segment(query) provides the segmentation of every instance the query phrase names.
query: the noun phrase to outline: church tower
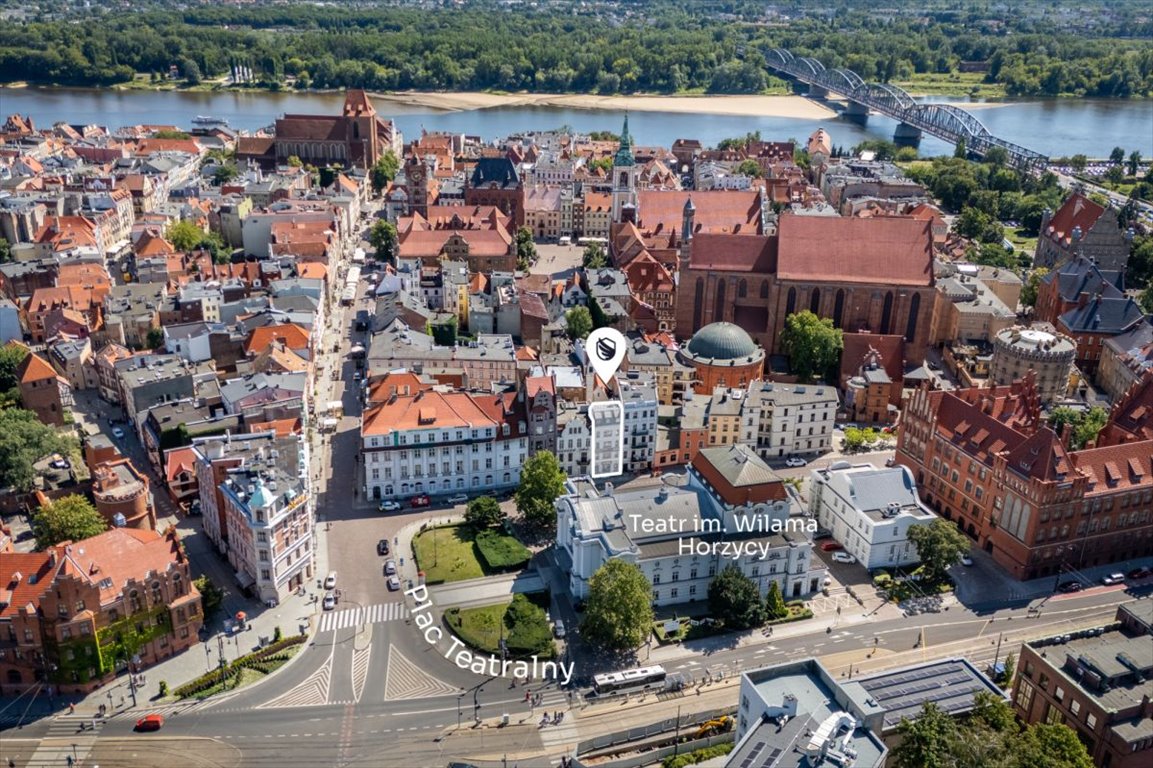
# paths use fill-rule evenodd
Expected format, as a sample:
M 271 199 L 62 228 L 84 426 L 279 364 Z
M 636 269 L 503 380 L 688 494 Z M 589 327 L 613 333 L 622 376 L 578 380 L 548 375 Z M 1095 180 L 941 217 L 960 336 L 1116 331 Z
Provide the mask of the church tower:
M 626 114 L 620 139 L 620 146 L 614 158 L 612 173 L 613 186 L 612 197 L 612 222 L 637 221 L 637 188 L 640 169 L 637 165 L 631 148 L 632 140 L 629 133 L 628 118 Z
M 695 227 L 695 206 L 690 195 L 686 200 L 682 214 L 682 224 L 680 241 L 678 245 L 678 281 L 681 273 L 688 269 L 690 260 L 693 235 Z

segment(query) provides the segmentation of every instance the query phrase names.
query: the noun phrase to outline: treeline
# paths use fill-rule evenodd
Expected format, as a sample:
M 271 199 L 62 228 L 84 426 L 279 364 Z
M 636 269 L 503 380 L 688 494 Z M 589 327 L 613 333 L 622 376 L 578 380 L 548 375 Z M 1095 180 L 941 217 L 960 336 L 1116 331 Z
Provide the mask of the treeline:
M 780 83 L 763 67 L 762 52 L 777 45 L 821 60 L 829 67 L 849 67 L 867 79 L 900 80 L 922 74 L 958 72 L 962 62 L 988 62 L 987 82 L 1002 83 L 1011 95 L 1147 96 L 1153 94 L 1153 46 L 1145 39 L 1094 38 L 1032 23 L 1017 31 L 1010 25 L 960 17 L 880 18 L 854 9 L 777 24 L 756 23 L 663 7 L 659 13 L 576 15 L 554 10 L 503 12 L 492 8 L 434 9 L 277 5 L 269 6 L 164 8 L 133 13 L 103 12 L 0 26 L 0 81 L 71 85 L 104 85 L 130 80 L 135 73 L 167 73 L 173 64 L 190 80 L 225 75 L 240 56 L 262 86 L 278 86 L 290 75 L 299 87 L 444 90 L 486 89 L 607 93 L 704 91 L 714 93 L 757 93 Z

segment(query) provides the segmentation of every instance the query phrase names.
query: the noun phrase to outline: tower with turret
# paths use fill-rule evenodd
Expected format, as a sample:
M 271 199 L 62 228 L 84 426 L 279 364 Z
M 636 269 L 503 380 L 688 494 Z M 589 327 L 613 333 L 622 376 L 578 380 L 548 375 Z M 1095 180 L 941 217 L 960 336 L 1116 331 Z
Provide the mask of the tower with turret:
M 637 165 L 632 150 L 632 139 L 629 132 L 628 117 L 626 113 L 620 139 L 620 146 L 614 157 L 612 173 L 612 222 L 637 221 L 637 209 L 638 201 L 637 192 L 640 169 Z

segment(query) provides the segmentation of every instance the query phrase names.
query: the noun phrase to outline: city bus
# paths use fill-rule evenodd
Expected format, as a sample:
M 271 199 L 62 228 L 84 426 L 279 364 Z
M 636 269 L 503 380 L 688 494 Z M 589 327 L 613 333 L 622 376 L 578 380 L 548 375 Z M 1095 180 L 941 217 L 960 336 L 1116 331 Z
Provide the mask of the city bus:
M 665 669 L 660 665 L 595 675 L 593 688 L 599 696 L 614 693 L 629 693 L 650 690 L 663 690 L 666 686 L 666 680 L 668 676 Z

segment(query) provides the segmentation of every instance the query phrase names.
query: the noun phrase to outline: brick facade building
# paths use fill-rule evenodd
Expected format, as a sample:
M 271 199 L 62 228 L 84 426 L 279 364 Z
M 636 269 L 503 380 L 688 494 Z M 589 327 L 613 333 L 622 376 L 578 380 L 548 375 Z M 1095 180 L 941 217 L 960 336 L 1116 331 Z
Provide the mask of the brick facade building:
M 65 542 L 38 553 L 6 553 L 0 566 L 0 686 L 5 694 L 27 690 L 43 680 L 53 683 L 62 692 L 86 692 L 96 689 L 126 668 L 134 672 L 177 654 L 197 643 L 202 622 L 201 597 L 192 580 L 189 564 L 175 528 L 162 533 L 149 530 L 115 528 L 81 542 Z
M 923 500 L 946 519 L 954 520 L 962 530 L 1019 580 L 1055 575 L 1068 567 L 1084 568 L 1153 554 L 1153 440 L 1125 428 L 1122 421 L 1130 412 L 1116 409 L 1098 439 L 1100 446 L 1074 451 L 1041 420 L 1040 400 L 1032 373 L 1009 386 L 944 391 L 917 390 L 906 407 L 895 460 L 913 469 Z

